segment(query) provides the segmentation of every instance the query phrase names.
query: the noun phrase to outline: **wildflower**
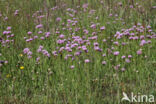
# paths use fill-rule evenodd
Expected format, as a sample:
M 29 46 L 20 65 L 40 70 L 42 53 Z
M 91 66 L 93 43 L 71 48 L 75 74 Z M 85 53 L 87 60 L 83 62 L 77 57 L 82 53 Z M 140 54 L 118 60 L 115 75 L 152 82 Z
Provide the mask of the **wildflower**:
M 34 39 L 31 38 L 29 39 L 27 39 L 26 42 L 30 42 Z
M 123 71 L 127 70 L 125 68 L 121 68 L 122 72 Z
M 10 37 L 14 37 L 14 33 L 13 35 L 12 33 Z
M 82 53 L 80 52 L 74 52 L 76 53 L 73 55 L 78 56 Z
M 20 57 L 24 56 L 22 55 L 24 54 L 19 54 Z
M 58 17 L 57 16 L 56 21 L 60 22 L 58 21 L 61 21 L 61 19 L 62 18 Z
M 120 57 L 123 59 L 127 57 L 125 56 Z
M 84 3 L 82 7 L 85 9 L 88 8 L 88 4 L 86 3 L 85 5 Z
M 119 51 L 115 51 L 114 54 L 115 56 L 119 55 Z
M 24 54 L 26 54 L 30 51 L 29 48 L 25 48 L 23 51 Z
M 24 66 L 21 66 L 20 69 L 23 70 L 24 68 Z
M 94 29 L 96 28 L 96 24 L 92 24 L 90 27 Z
M 58 50 L 61 52 L 66 48 L 62 47 Z
M 142 54 L 142 50 L 141 49 L 137 51 L 137 54 L 140 55 Z
M 44 32 L 40 31 L 37 33 L 40 34 Z
M 41 24 L 37 25 L 36 24 L 36 28 L 42 28 L 44 26 Z
M 105 30 L 105 26 L 103 26 L 99 29 L 101 30 Z
M 130 5 L 130 8 L 133 8 L 133 5 Z
M 106 63 L 106 61 L 102 61 L 102 64 L 105 65 Z
M 119 63 L 118 65 L 114 66 L 114 69 L 117 70 L 119 69 L 120 65 Z
M 128 63 L 132 62 L 128 59 L 125 60 L 127 64 Z
M 106 42 L 108 40 L 104 39 L 103 38 L 103 42 Z
M 37 57 L 36 60 L 36 62 L 39 62 L 40 61 L 40 57 Z
M 146 40 L 142 40 L 140 44 L 140 46 L 142 46 L 147 43 Z
M 18 15 L 19 10 L 16 10 L 14 14 L 15 16 Z
M 156 9 L 156 6 L 151 7 L 154 9 Z
M 5 17 L 4 20 L 8 20 L 8 17 Z
M 3 62 L 6 64 L 8 64 L 8 61 Z
M 9 74 L 7 74 L 6 77 L 9 78 L 12 76 Z
M 91 61 L 89 59 L 85 59 L 85 63 L 89 63 Z
M 96 42 L 95 41 L 94 46 L 98 46 L 100 45 Z
M 58 39 L 60 40 L 57 40 L 58 45 L 59 44 L 62 44 L 66 41 L 64 40 Z
M 72 64 L 70 68 L 73 69 L 76 67 L 73 65 Z
M 34 36 L 33 39 L 37 39 L 38 37 L 39 36 Z
M 28 57 L 27 55 L 28 59 L 32 58 L 32 56 L 28 55 Z
M 92 32 L 92 35 L 96 35 L 97 33 L 96 32 Z
M 94 50 L 101 52 L 103 50 L 98 47 L 98 46 L 94 46 Z
M 11 27 L 9 26 L 8 25 L 7 30 L 11 30 Z
M 5 61 L 1 60 L 0 61 L 1 64 L 5 63 Z
M 128 55 L 128 58 L 132 58 L 132 55 Z
M 26 54 L 28 55 L 32 55 L 32 52 L 30 51 Z
M 45 37 L 49 38 L 47 37 L 49 37 L 51 33 L 50 32 L 46 32 L 45 35 Z
M 29 35 L 31 35 L 33 33 L 29 31 L 29 32 L 26 33 Z
M 65 37 L 62 33 L 59 37 L 59 38 L 63 39 Z
M 98 20 L 100 18 L 98 16 L 94 19 Z
M 46 38 L 44 37 L 40 37 L 41 40 L 44 40 Z
M 140 39 L 145 39 L 144 35 L 142 35 L 141 34 Z
M 105 54 L 101 55 L 104 57 L 107 55 Z
M 113 43 L 116 45 L 120 45 L 119 44 L 117 41 Z
M 89 31 L 85 29 L 83 32 L 86 34 L 90 33 L 89 32 Z
M 53 51 L 52 53 L 55 57 L 56 56 L 58 55 L 57 52 L 57 51 Z

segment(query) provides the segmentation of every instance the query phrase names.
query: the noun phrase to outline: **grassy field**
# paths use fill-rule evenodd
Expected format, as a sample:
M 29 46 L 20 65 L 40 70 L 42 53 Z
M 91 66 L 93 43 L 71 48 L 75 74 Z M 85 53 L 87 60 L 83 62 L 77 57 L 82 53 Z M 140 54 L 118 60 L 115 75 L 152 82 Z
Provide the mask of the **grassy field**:
M 136 102 L 121 101 L 124 91 L 129 97 L 132 92 L 137 95 L 152 95 L 156 98 L 156 18 L 156 0 L 76 0 L 0 0 L 0 104 L 121 104 L 138 103 Z M 145 102 L 145 101 L 140 104 L 150 104 L 150 102 Z

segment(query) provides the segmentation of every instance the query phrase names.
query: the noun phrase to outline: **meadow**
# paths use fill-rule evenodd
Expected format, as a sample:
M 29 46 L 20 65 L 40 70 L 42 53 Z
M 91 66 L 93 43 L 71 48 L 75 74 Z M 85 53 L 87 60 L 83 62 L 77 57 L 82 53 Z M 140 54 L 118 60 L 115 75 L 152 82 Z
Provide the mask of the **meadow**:
M 156 102 L 156 0 L 0 0 L 0 104 L 130 104 L 133 102 L 121 101 L 124 91 L 129 97 L 132 92 L 135 94 L 152 95 L 155 97 L 153 104 Z M 141 102 L 141 104 L 150 104 L 150 102 Z

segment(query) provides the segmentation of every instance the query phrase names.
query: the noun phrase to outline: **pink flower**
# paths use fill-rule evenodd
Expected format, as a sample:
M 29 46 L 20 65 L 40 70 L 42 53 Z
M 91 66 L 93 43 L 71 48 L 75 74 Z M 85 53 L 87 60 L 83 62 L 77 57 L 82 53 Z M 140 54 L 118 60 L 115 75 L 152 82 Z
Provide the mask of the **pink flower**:
M 142 50 L 141 49 L 137 51 L 137 54 L 140 55 L 142 54 Z
M 65 37 L 62 33 L 59 37 L 59 38 L 63 39 Z
M 85 5 L 84 3 L 82 7 L 85 9 L 88 8 L 88 4 L 86 3 Z
M 127 64 L 128 63 L 132 62 L 128 59 L 125 60 Z
M 128 55 L 128 58 L 132 58 L 132 55 Z
M 41 40 L 44 40 L 46 38 L 44 37 L 40 37 Z
M 14 14 L 14 15 L 18 15 L 19 10 L 16 10 Z
M 89 63 L 91 61 L 89 59 L 85 59 L 85 63 Z
M 73 65 L 72 64 L 70 68 L 73 69 L 76 67 Z
M 105 54 L 101 55 L 104 57 L 107 55 Z
M 41 24 L 37 25 L 36 24 L 36 28 L 42 28 L 44 26 Z
M 94 29 L 96 28 L 96 24 L 92 24 L 90 27 Z
M 102 61 L 102 64 L 105 65 L 106 65 L 106 61 Z
M 30 51 L 29 48 L 25 48 L 23 51 L 24 54 L 26 54 Z
M 57 16 L 56 21 L 60 22 L 58 21 L 61 21 L 61 19 L 62 18 L 58 17 Z
M 86 34 L 90 33 L 89 32 L 89 31 L 85 29 L 83 32 Z
M 40 34 L 44 32 L 40 31 L 37 33 Z
M 46 39 L 47 38 L 49 37 L 51 33 L 50 32 L 46 32 L 45 35 Z
M 114 69 L 117 70 L 119 69 L 120 65 L 119 63 L 118 65 L 114 66 Z
M 116 45 L 120 45 L 119 44 L 117 41 L 113 43 Z
M 123 59 L 127 57 L 125 56 L 120 57 Z
M 40 61 L 40 57 L 37 57 L 36 60 L 36 62 L 39 62 Z
M 32 58 L 32 56 L 28 55 L 28 57 L 27 55 L 28 59 Z
M 145 40 L 142 40 L 140 44 L 140 46 L 142 46 L 147 43 Z
M 119 55 L 119 51 L 115 51 L 113 54 L 116 56 Z
M 101 30 L 105 30 L 105 26 L 103 26 L 99 29 Z
M 27 34 L 30 35 L 33 33 L 29 31 Z
M 11 30 L 11 27 L 9 26 L 8 25 L 7 30 Z
M 123 71 L 127 70 L 125 68 L 121 68 L 122 72 Z

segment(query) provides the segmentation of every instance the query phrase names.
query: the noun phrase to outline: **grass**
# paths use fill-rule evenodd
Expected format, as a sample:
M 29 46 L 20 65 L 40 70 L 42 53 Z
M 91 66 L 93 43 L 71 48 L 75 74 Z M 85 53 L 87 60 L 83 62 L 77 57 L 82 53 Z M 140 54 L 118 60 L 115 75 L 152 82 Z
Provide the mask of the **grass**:
M 149 24 L 154 33 L 155 32 L 156 26 L 156 9 L 151 7 L 156 6 L 156 0 L 151 0 L 147 1 L 143 0 L 136 1 L 132 0 L 103 0 L 99 1 L 93 0 L 60 0 L 56 1 L 50 0 L 28 0 L 24 1 L 14 0 L 0 0 L 0 19 L 0 37 L 4 42 L 10 34 L 2 35 L 8 26 L 12 27 L 11 31 L 15 36 L 7 39 L 15 42 L 6 43 L 0 42 L 0 61 L 6 61 L 0 65 L 0 103 L 5 104 L 126 104 L 130 102 L 122 102 L 121 100 L 123 96 L 121 92 L 125 92 L 129 95 L 133 92 L 136 94 L 152 95 L 156 97 L 156 52 L 156 42 L 155 38 L 146 38 L 147 35 L 153 36 L 147 27 Z M 73 42 L 73 36 L 80 36 L 82 40 L 89 40 L 90 45 L 86 43 L 81 44 L 87 47 L 88 52 L 84 52 L 83 50 L 81 56 L 74 56 L 73 54 L 79 50 L 73 47 L 72 52 L 65 51 L 61 52 L 56 56 L 51 52 L 58 51 L 60 47 L 67 47 L 67 42 L 60 44 L 57 43 L 60 34 L 64 34 L 66 39 L 70 42 Z M 137 26 L 140 30 L 140 26 L 144 26 L 141 33 L 136 30 L 129 31 L 139 37 L 144 34 L 146 41 L 150 40 L 152 42 L 140 47 L 141 39 L 129 39 L 129 35 L 123 36 L 120 40 L 113 36 L 118 32 L 122 33 L 122 29 L 129 29 L 134 26 Z M 36 51 L 41 44 L 45 50 L 49 52 L 50 58 Z M 29 48 L 32 53 L 30 60 L 23 52 L 24 48 Z M 98 42 L 99 46 L 102 50 L 101 52 L 94 50 L 94 42 Z M 130 64 L 120 57 L 124 56 L 133 55 L 130 59 Z M 41 40 L 40 37 L 44 36 L 46 32 L 51 32 L 50 37 Z M 39 37 L 27 43 L 25 38 L 23 37 L 32 38 L 37 35 Z M 67 54 L 73 55 L 74 57 L 64 60 Z M 77 21 L 76 25 L 69 24 L 69 19 L 73 21 Z M 43 28 L 38 29 L 34 28 L 39 24 L 43 24 Z M 88 38 L 93 36 L 98 36 L 98 38 L 94 40 L 90 40 Z M 85 10 L 82 5 L 88 2 L 88 6 Z M 120 52 L 117 57 L 112 54 L 116 51 Z M 96 24 L 95 30 L 90 27 L 93 23 Z M 138 56 L 137 51 L 142 49 L 142 54 Z M 100 26 L 105 26 L 106 30 L 100 30 Z M 84 33 L 84 28 L 89 31 L 88 35 Z M 14 14 L 15 10 L 19 10 L 19 13 L 15 16 Z M 30 35 L 26 34 L 29 30 L 33 33 Z M 40 57 L 40 61 L 36 63 L 36 58 Z M 60 22 L 56 21 L 57 17 L 61 18 Z M 87 59 L 91 61 L 88 63 L 83 62 Z M 106 61 L 106 65 L 102 65 L 102 61 Z M 120 45 L 116 45 L 112 42 L 118 42 Z M 72 8 L 74 10 L 67 11 L 68 8 Z M 124 47 L 122 44 L 123 42 L 127 43 Z M 73 69 L 71 69 L 71 65 L 75 65 Z M 25 69 L 19 69 L 22 65 Z M 44 15 L 44 18 L 38 17 L 42 15 Z M 43 33 L 39 34 L 40 29 Z M 101 56 L 106 53 L 105 57 Z M 120 70 L 125 67 L 124 71 Z M 8 17 L 7 21 L 4 17 Z M 102 41 L 106 38 L 106 42 Z M 119 68 L 116 67 L 120 64 Z M 55 10 L 51 9 L 55 7 Z M 73 61 L 72 58 L 76 58 Z M 141 23 L 141 25 L 136 24 Z M 56 33 L 58 31 L 61 33 Z

